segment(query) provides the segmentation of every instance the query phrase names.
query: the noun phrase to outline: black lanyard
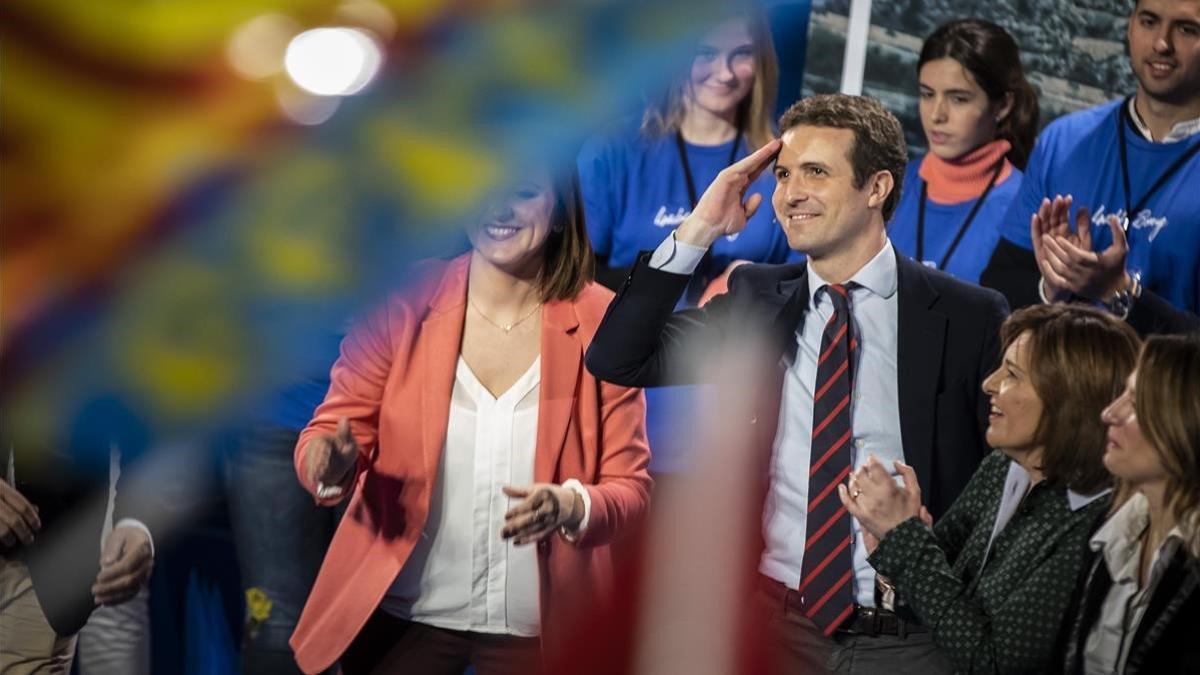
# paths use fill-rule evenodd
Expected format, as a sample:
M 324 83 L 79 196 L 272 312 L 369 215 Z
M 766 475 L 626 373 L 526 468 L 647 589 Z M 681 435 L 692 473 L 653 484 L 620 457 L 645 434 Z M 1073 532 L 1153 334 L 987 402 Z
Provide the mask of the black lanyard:
M 1130 117 L 1129 107 L 1132 97 L 1126 97 L 1117 116 L 1117 132 L 1125 202 L 1125 217 L 1122 223 L 1122 228 L 1127 234 L 1133 218 L 1143 210 L 1151 196 L 1159 189 L 1195 155 L 1200 149 L 1200 142 L 1196 142 L 1179 156 L 1151 186 L 1137 202 L 1131 206 L 1131 199 L 1132 195 L 1127 157 L 1127 142 L 1125 137 L 1124 120 L 1129 117 L 1129 124 L 1133 126 L 1133 121 Z
M 684 140 L 681 131 L 677 130 L 675 135 L 676 145 L 681 165 L 683 170 L 690 202 L 690 209 L 694 210 L 698 202 L 698 194 L 690 168 Z M 737 158 L 737 151 L 740 146 L 742 133 L 741 125 L 738 125 L 735 138 L 731 149 L 729 159 L 726 166 L 732 165 Z
M 937 269 L 945 271 L 946 265 L 998 179 L 1004 167 L 1005 161 L 1003 156 L 997 164 L 985 189 L 973 205 L 965 219 L 959 227 L 956 234 L 946 252 L 938 264 Z M 918 262 L 924 262 L 924 233 L 925 211 L 927 199 L 927 183 L 922 180 L 917 222 L 916 239 L 916 258 Z
M 681 131 L 677 129 L 675 134 L 676 146 L 683 171 L 689 198 L 690 210 L 694 210 L 698 202 L 698 194 L 690 168 L 685 143 Z M 737 151 L 741 144 L 742 132 L 742 125 L 739 119 L 736 129 L 736 134 L 726 166 L 732 165 L 737 158 Z M 706 286 L 709 276 L 708 266 L 709 268 L 712 255 L 711 245 L 706 251 L 698 267 L 701 272 L 701 276 Z

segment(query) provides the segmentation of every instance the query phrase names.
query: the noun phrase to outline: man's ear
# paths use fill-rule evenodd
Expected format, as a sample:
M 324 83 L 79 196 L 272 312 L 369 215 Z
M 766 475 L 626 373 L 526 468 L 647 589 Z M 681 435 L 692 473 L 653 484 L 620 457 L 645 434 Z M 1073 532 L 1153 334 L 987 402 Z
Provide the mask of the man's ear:
M 868 206 L 872 208 L 881 208 L 896 185 L 892 175 L 889 171 L 883 170 L 875 173 L 868 181 Z

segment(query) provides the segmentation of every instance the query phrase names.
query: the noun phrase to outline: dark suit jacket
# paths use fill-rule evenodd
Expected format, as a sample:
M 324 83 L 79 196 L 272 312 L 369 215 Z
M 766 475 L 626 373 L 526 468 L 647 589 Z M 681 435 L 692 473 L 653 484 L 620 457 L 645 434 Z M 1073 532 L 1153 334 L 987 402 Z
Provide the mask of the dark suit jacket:
M 966 283 L 898 255 L 898 375 L 901 434 L 905 461 L 915 468 L 927 506 L 936 518 L 951 505 L 989 450 L 985 440 L 989 404 L 980 384 L 998 363 L 999 327 L 1008 311 L 1001 294 Z M 649 253 L 643 253 L 606 313 L 586 356 L 586 365 L 597 377 L 626 386 L 645 387 L 694 382 L 695 370 L 678 366 L 690 358 L 709 358 L 720 351 L 722 342 L 753 335 L 766 343 L 764 361 L 770 361 L 778 378 L 764 389 L 759 413 L 748 419 L 746 432 L 768 446 L 775 432 L 784 363 L 796 349 L 795 333 L 806 315 L 809 294 L 805 263 L 778 265 L 743 265 L 731 275 L 730 291 L 701 308 L 671 313 L 689 278 L 649 268 Z
M 1169 673 L 1200 673 L 1200 644 L 1196 641 L 1200 633 L 1200 562 L 1181 548 L 1176 552 L 1158 583 L 1136 631 L 1123 675 Z M 1083 672 L 1083 647 L 1099 616 L 1100 609 L 1113 582 L 1101 553 L 1096 552 L 1089 566 L 1075 610 L 1067 613 L 1065 623 L 1064 672 L 1074 674 Z

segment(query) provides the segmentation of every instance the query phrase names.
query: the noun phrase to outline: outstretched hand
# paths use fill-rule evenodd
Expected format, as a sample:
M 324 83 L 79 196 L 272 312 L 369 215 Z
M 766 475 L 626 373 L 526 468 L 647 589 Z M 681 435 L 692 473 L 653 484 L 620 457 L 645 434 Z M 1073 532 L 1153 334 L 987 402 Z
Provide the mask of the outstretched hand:
M 570 488 L 548 483 L 541 483 L 524 487 L 504 486 L 503 491 L 506 496 L 523 500 L 505 514 L 505 524 L 500 535 L 506 539 L 514 539 L 515 545 L 522 545 L 543 539 L 562 527 L 572 530 L 577 528 L 582 520 L 584 507 L 580 495 Z
M 350 430 L 348 418 L 342 417 L 339 421 L 336 434 L 322 434 L 311 439 L 306 446 L 305 453 L 309 482 L 317 487 L 319 499 L 338 497 L 344 492 L 344 485 L 356 463 L 359 448 Z

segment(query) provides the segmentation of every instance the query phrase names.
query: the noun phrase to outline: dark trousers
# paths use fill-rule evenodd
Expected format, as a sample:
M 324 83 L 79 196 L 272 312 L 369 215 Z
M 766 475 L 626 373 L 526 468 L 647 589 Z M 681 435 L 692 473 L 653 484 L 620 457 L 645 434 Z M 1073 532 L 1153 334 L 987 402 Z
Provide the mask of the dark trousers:
M 473 666 L 476 675 L 539 675 L 542 671 L 540 639 L 443 629 L 394 617 L 381 610 L 376 610 L 342 657 L 341 664 L 344 675 L 403 673 L 407 675 L 461 675 L 468 666 Z
M 791 591 L 782 594 L 769 586 L 774 582 L 764 581 L 756 591 L 755 601 L 767 625 L 767 639 L 774 673 L 813 675 L 832 673 L 847 675 L 875 675 L 881 673 L 904 675 L 937 675 L 954 673 L 952 663 L 934 646 L 931 632 L 909 632 L 902 637 L 897 635 L 869 635 L 838 631 L 828 638 L 804 615 L 799 603 L 799 594 Z

